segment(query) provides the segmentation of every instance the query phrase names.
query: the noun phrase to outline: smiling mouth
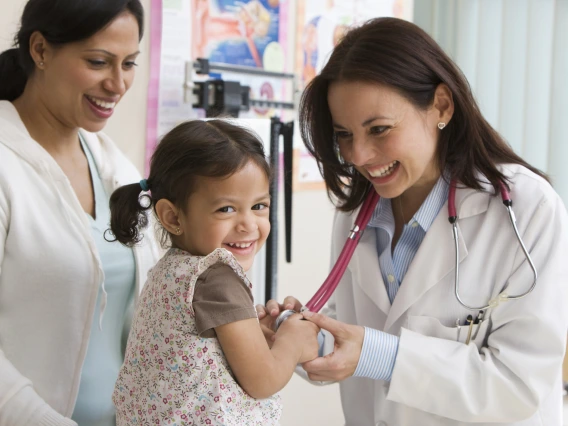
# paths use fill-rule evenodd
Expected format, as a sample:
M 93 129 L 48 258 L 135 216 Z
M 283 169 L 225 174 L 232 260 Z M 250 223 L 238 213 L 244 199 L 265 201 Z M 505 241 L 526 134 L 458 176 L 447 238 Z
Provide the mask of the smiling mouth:
M 225 243 L 230 247 L 235 248 L 239 248 L 243 249 L 248 248 L 253 244 L 254 244 L 254 241 L 250 242 L 234 243 Z
M 369 175 L 374 178 L 379 177 L 385 177 L 391 174 L 396 168 L 400 163 L 396 160 L 389 164 L 378 169 L 374 169 L 373 171 L 368 170 Z
M 109 102 L 87 95 L 85 95 L 88 100 L 93 104 L 96 106 L 101 109 L 110 111 L 111 110 L 116 106 L 117 102 Z

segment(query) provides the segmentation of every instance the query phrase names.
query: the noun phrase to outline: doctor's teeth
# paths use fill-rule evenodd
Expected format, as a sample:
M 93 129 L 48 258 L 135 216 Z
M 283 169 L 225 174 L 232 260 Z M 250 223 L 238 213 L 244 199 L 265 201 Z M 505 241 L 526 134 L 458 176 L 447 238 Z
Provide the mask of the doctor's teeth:
M 247 248 L 251 246 L 252 244 L 252 242 L 247 242 L 249 243 L 227 243 L 230 247 L 243 248 Z
M 369 171 L 369 174 L 373 177 L 384 177 L 391 174 L 399 163 L 399 162 L 395 160 L 391 163 L 379 169 L 371 171 Z

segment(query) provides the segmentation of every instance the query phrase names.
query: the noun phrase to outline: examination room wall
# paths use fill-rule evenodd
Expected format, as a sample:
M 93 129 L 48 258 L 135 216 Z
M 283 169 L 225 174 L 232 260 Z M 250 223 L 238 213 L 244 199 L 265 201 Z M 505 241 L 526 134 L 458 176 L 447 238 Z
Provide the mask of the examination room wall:
M 294 295 L 304 302 L 308 300 L 324 279 L 329 267 L 329 252 L 333 214 L 333 210 L 324 191 L 301 191 L 294 194 L 293 264 L 286 264 L 284 257 L 284 232 L 280 232 L 279 251 L 279 294 L 282 298 L 287 295 Z M 149 75 L 149 18 L 150 0 L 141 0 L 147 13 L 145 19 L 146 33 L 140 45 L 141 55 L 137 61 L 136 76 L 133 86 L 119 104 L 104 130 L 117 144 L 142 173 L 145 155 L 146 119 L 146 104 Z M 337 384 L 323 387 L 315 387 L 295 375 L 283 392 L 284 411 L 281 422 L 281 426 L 295 426 L 307 424 L 335 426 L 343 425 L 343 417 Z M 9 48 L 26 0 L 0 0 L 0 51 Z M 283 223 L 284 217 L 279 219 Z

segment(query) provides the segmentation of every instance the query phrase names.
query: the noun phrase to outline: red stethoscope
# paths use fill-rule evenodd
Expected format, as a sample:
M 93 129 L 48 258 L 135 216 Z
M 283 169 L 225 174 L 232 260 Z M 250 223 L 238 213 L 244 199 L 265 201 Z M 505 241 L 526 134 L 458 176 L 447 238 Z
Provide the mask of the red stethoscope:
M 326 280 L 315 294 L 301 310 L 301 312 L 308 310 L 317 313 L 327 302 L 337 287 L 351 259 L 363 232 L 367 225 L 375 209 L 380 197 L 373 188 L 371 188 L 359 211 L 353 227 L 350 231 L 346 242 L 335 264 Z M 517 239 L 533 272 L 534 280 L 529 290 L 522 294 L 513 296 L 508 295 L 503 291 L 495 298 L 488 301 L 486 305 L 477 307 L 471 306 L 463 302 L 459 294 L 459 240 L 457 224 L 458 217 L 456 211 L 455 202 L 456 182 L 452 180 L 449 191 L 448 202 L 448 220 L 452 226 L 455 246 L 455 276 L 454 285 L 455 295 L 459 303 L 467 309 L 475 311 L 484 311 L 489 308 L 493 308 L 502 302 L 519 299 L 531 293 L 536 285 L 538 274 L 530 255 L 519 233 L 516 223 L 516 219 L 512 207 L 513 202 L 504 183 L 500 182 L 500 191 L 503 203 L 506 208 Z M 297 311 L 291 310 L 284 310 L 275 321 L 275 330 L 285 320 Z

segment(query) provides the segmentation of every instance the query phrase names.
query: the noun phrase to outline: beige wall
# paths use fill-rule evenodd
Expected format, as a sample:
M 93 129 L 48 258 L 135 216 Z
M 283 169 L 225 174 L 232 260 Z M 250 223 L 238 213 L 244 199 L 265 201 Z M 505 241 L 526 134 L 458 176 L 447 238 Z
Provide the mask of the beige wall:
M 294 198 L 293 264 L 286 264 L 284 258 L 283 232 L 280 233 L 279 250 L 280 263 L 279 276 L 279 291 L 280 297 L 291 294 L 306 302 L 325 278 L 328 268 L 330 233 L 333 211 L 324 191 L 295 193 Z M 145 153 L 146 102 L 149 73 L 149 13 L 146 14 L 146 34 L 142 41 L 135 82 L 129 92 L 117 107 L 105 130 L 142 173 Z M 292 380 L 282 393 L 284 404 L 282 426 L 315 425 L 338 426 L 344 423 L 339 399 L 338 384 L 321 388 L 312 386 L 295 375 Z M 0 0 L 0 52 L 10 46 L 25 0 Z M 142 0 L 145 10 L 149 10 L 150 0 Z

